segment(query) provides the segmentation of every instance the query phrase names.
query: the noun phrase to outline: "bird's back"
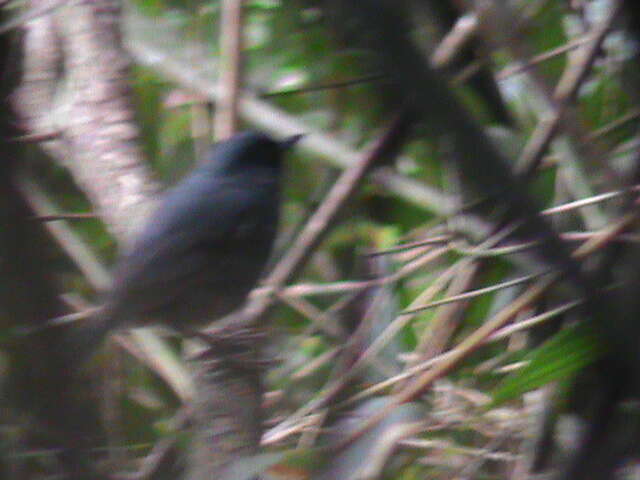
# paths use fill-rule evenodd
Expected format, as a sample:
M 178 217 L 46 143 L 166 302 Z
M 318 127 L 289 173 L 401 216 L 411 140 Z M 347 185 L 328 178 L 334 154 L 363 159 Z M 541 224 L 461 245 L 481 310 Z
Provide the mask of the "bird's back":
M 115 271 L 114 284 L 109 301 L 116 313 L 128 319 L 135 317 L 139 322 L 158 314 L 175 326 L 201 324 L 229 313 L 240 306 L 247 294 L 257 281 L 268 258 L 275 235 L 278 218 L 278 184 L 277 171 L 251 166 L 243 170 L 227 173 L 219 171 L 213 176 L 205 169 L 198 169 L 165 195 L 151 221 L 144 228 L 130 251 L 122 258 Z

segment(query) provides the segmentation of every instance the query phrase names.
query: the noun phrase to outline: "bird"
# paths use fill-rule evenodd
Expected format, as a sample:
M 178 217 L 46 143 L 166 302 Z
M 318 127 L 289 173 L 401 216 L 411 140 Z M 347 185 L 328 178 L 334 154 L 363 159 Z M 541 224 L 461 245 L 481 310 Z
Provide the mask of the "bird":
M 76 358 L 87 360 L 110 332 L 117 329 L 160 324 L 181 332 L 189 332 L 227 315 L 241 307 L 250 291 L 257 283 L 271 252 L 278 226 L 280 197 L 280 182 L 284 154 L 303 136 L 297 135 L 278 141 L 261 132 L 247 131 L 211 146 L 203 162 L 161 198 L 155 211 L 146 222 L 128 249 L 122 253 L 114 269 L 112 286 L 106 293 L 97 317 L 89 320 L 75 337 Z

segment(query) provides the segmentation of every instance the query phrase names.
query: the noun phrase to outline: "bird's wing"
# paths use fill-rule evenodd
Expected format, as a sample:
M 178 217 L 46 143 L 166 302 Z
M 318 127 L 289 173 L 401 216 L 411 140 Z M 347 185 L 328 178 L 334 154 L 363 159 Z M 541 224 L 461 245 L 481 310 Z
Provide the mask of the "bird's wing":
M 277 207 L 271 197 L 273 192 L 260 188 L 252 189 L 237 181 L 220 181 L 214 190 L 210 184 L 203 185 L 193 182 L 169 193 L 161 203 L 157 212 L 143 231 L 130 252 L 123 257 L 115 270 L 113 288 L 108 301 L 126 309 L 130 300 L 134 299 L 136 311 L 150 310 L 180 296 L 185 289 L 192 288 L 192 283 L 198 279 L 205 270 L 215 268 L 222 272 L 229 267 L 233 260 L 230 254 L 242 254 L 242 246 L 259 235 L 268 235 L 270 243 L 275 231 L 275 217 L 273 212 Z

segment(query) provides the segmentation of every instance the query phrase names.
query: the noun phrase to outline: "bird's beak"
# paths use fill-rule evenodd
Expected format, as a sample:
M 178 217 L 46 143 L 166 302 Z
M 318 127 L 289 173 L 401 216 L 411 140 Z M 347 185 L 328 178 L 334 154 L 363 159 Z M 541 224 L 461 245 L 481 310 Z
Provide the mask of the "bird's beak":
M 298 134 L 286 138 L 283 140 L 279 142 L 280 147 L 282 151 L 286 151 L 293 147 L 301 138 L 305 136 L 304 134 Z

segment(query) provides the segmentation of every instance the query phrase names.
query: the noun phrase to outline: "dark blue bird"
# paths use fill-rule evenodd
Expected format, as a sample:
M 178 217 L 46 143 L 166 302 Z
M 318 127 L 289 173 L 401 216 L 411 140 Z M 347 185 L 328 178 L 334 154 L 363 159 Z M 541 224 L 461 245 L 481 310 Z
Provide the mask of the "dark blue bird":
M 277 229 L 279 204 L 279 185 L 283 153 L 301 137 L 297 135 L 279 143 L 263 133 L 247 132 L 235 136 L 212 147 L 205 161 L 163 196 L 156 211 L 150 218 L 130 249 L 122 255 L 115 268 L 112 288 L 106 296 L 103 310 L 97 319 L 87 321 L 90 333 L 83 336 L 81 349 L 90 355 L 107 333 L 116 328 L 158 323 L 184 331 L 192 331 L 239 308 L 257 282 L 269 257 Z

